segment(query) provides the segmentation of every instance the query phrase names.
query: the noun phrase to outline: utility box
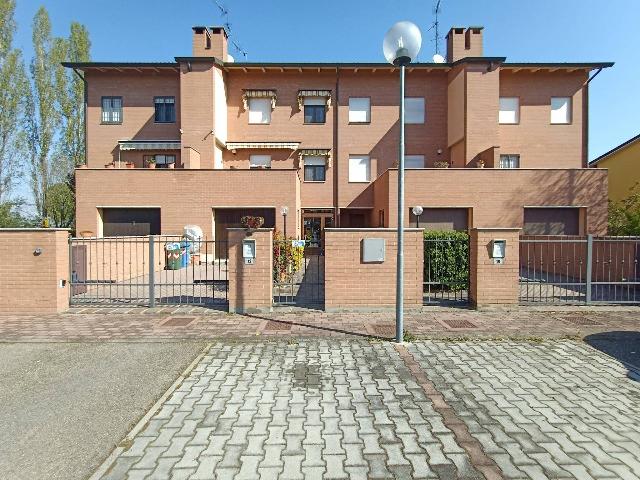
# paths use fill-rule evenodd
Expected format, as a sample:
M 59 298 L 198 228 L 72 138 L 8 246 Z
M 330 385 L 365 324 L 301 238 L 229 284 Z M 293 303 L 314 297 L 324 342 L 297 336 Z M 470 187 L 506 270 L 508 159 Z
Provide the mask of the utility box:
M 385 261 L 385 239 L 381 238 L 365 238 L 361 240 L 361 258 L 363 263 L 381 263 Z
M 242 251 L 245 264 L 250 265 L 255 264 L 256 252 L 256 241 L 253 239 L 245 239 L 242 243 Z

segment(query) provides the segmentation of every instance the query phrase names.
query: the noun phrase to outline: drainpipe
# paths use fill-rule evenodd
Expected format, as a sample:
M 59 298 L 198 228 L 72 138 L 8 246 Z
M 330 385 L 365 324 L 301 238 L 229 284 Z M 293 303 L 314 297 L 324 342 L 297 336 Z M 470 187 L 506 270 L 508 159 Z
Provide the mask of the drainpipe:
M 82 74 L 81 76 L 76 68 L 72 68 L 74 72 L 83 83 L 84 87 L 83 88 L 83 92 L 84 100 L 83 98 L 84 110 L 84 123 L 83 127 L 84 131 L 84 160 L 85 166 L 87 163 L 87 121 L 88 103 L 87 105 L 88 99 L 88 85 L 86 80 Z
M 589 166 L 588 146 L 589 124 L 589 86 L 590 82 L 594 79 L 600 74 L 603 69 L 601 66 L 594 74 L 589 77 L 587 81 L 584 85 L 583 100 L 583 113 L 584 121 L 583 123 L 584 127 L 583 135 L 584 139 L 583 142 L 584 146 L 583 165 L 584 168 L 594 168 Z
M 338 121 L 339 109 L 339 67 L 336 67 L 335 96 L 333 118 L 334 116 L 334 136 L 333 147 L 334 149 L 332 157 L 332 168 L 334 188 L 334 227 L 340 226 L 338 223 L 339 219 L 339 209 L 338 192 L 339 188 L 338 173 L 338 159 L 339 125 Z

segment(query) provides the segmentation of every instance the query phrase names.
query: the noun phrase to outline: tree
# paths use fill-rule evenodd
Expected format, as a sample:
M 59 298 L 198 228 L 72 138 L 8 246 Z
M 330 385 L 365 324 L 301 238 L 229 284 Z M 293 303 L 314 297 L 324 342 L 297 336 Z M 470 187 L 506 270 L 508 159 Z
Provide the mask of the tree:
M 74 211 L 75 207 L 75 202 L 74 195 L 69 185 L 64 182 L 51 185 L 48 189 L 46 196 L 46 209 L 51 220 L 51 226 L 58 228 L 68 228 L 72 227 L 75 219 Z
M 631 194 L 625 199 L 621 201 L 609 203 L 609 235 L 640 236 L 640 183 L 637 183 L 631 190 Z
M 56 107 L 59 94 L 56 90 L 55 74 L 57 65 L 60 61 L 62 47 L 61 42 L 55 42 L 51 34 L 51 25 L 48 13 L 44 7 L 40 7 L 34 18 L 32 35 L 34 48 L 34 56 L 30 64 L 31 86 L 26 95 L 26 117 L 25 128 L 29 152 L 30 168 L 29 173 L 36 212 L 40 219 L 47 217 L 46 196 L 52 174 L 51 155 L 60 117 Z
M 22 228 L 32 226 L 33 222 L 21 214 L 19 210 L 23 205 L 23 200 L 16 200 L 14 201 L 9 201 L 0 203 L 0 228 Z
M 15 7 L 15 0 L 0 0 L 0 204 L 7 202 L 15 181 L 21 174 L 23 164 L 21 158 L 23 141 L 20 134 L 19 127 L 24 109 L 24 99 L 28 85 L 20 50 L 12 48 L 13 38 L 16 28 L 14 17 Z
M 56 73 L 57 90 L 61 93 L 58 99 L 58 106 L 62 121 L 62 134 L 60 144 L 60 152 L 66 162 L 65 169 L 67 174 L 84 162 L 85 153 L 84 122 L 84 82 L 74 71 L 58 65 Z M 90 60 L 90 46 L 89 33 L 85 26 L 72 21 L 68 40 L 58 39 L 57 51 L 59 56 L 63 56 L 68 62 L 85 62 Z

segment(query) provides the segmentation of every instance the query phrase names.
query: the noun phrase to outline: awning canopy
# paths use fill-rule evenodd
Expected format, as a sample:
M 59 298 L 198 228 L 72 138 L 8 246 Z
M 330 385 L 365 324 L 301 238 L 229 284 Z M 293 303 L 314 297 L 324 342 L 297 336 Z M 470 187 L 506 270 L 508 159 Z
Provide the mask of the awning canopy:
M 309 148 L 305 149 L 300 149 L 298 154 L 300 162 L 299 164 L 300 168 L 304 163 L 304 157 L 309 156 L 322 156 L 326 157 L 326 164 L 327 168 L 331 168 L 331 149 L 319 148 Z
M 250 98 L 263 98 L 270 99 L 271 103 L 272 109 L 275 109 L 277 97 L 276 94 L 276 90 L 271 89 L 259 90 L 251 90 L 247 89 L 243 91 L 242 98 L 243 106 L 245 110 L 248 108 L 248 102 Z
M 302 109 L 304 105 L 304 97 L 317 97 L 324 98 L 326 103 L 326 107 L 330 109 L 331 103 L 331 90 L 298 90 L 298 104 L 300 109 Z
M 250 149 L 283 149 L 296 150 L 301 142 L 227 142 L 226 145 L 227 150 Z
M 174 141 L 118 141 L 120 151 L 131 150 L 181 150 L 181 143 L 178 139 Z

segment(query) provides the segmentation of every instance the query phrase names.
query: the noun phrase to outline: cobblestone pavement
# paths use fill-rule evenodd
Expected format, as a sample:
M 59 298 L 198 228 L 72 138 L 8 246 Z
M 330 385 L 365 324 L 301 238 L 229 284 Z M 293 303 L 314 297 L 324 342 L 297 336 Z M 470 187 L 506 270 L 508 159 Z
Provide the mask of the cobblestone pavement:
M 584 344 L 570 341 L 528 342 L 461 342 L 419 341 L 404 347 L 385 342 L 354 340 L 303 340 L 298 341 L 217 343 L 112 464 L 104 478 L 280 479 L 347 478 L 437 478 L 445 479 L 500 478 L 514 479 L 563 478 L 638 478 L 640 442 L 640 389 L 620 364 Z
M 66 313 L 58 315 L 0 315 L 0 342 L 79 341 L 146 341 L 197 340 L 231 338 L 285 337 L 376 337 L 389 338 L 394 336 L 394 313 L 329 313 L 311 310 L 286 311 L 280 310 L 266 314 L 234 315 L 219 311 L 196 307 L 120 308 L 104 308 L 75 308 Z M 622 331 L 640 331 L 640 307 L 545 309 L 523 308 L 506 311 L 478 311 L 463 309 L 432 307 L 405 314 L 406 330 L 414 335 L 432 338 L 453 337 L 538 337 L 547 338 L 580 337 L 601 332 Z

